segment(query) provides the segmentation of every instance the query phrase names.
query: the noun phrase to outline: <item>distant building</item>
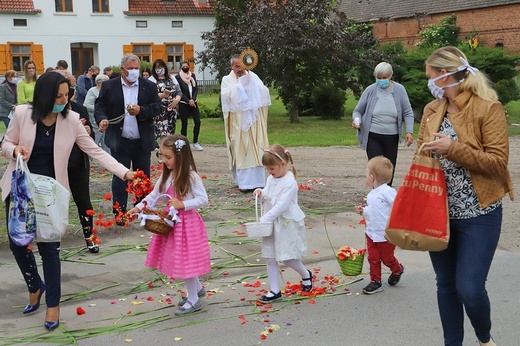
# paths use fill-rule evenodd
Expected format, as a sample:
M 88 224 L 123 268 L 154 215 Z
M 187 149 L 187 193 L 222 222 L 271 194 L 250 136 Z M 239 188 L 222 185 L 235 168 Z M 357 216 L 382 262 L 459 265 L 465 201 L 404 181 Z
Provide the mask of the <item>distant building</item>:
M 142 60 L 151 62 L 159 58 L 165 60 L 173 73 L 179 71 L 181 60 L 193 59 L 195 52 L 204 50 L 204 43 L 201 37 L 201 32 L 214 30 L 215 0 L 125 0 L 14 0 L 12 1 L 0 1 L 0 76 L 10 69 L 23 72 L 23 63 L 28 60 L 35 60 L 38 74 L 42 74 L 47 67 L 54 67 L 58 60 L 66 60 L 72 73 L 77 76 L 83 73 L 90 66 L 119 66 L 122 54 L 133 53 L 139 56 Z M 215 79 L 207 72 L 201 72 L 192 65 L 192 71 L 196 73 L 198 79 Z
M 461 40 L 468 39 L 470 35 L 477 33 L 480 43 L 492 47 L 502 47 L 510 53 L 520 54 L 520 1 L 503 0 L 354 0 L 341 0 L 339 5 L 341 11 L 351 18 L 373 24 L 373 35 L 383 43 L 388 43 L 401 40 L 405 47 L 412 47 L 422 39 L 419 34 L 428 24 L 440 24 L 442 18 L 455 14 L 457 18 L 457 24 L 461 29 L 460 36 Z

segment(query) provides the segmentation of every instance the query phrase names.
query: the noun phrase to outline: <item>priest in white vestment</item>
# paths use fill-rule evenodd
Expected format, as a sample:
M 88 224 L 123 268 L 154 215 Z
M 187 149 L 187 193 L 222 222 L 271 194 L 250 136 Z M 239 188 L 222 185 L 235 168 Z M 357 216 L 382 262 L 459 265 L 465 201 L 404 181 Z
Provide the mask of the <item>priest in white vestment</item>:
M 242 192 L 249 192 L 265 186 L 265 170 L 262 164 L 263 149 L 268 147 L 267 126 L 268 108 L 271 104 L 269 90 L 257 75 L 251 71 L 245 71 L 240 62 L 240 57 L 236 55 L 231 58 L 231 73 L 224 77 L 221 84 L 221 101 L 225 127 L 226 142 L 228 151 L 229 165 L 233 178 Z

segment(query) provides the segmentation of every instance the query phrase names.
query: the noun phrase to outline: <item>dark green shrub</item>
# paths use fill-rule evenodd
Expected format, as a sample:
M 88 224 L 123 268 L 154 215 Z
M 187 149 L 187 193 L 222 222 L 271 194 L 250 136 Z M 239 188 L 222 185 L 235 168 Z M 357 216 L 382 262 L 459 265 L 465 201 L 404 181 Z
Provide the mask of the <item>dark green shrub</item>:
M 217 106 L 213 111 L 210 107 L 199 101 L 197 103 L 201 117 L 202 118 L 223 118 L 223 115 L 221 109 Z
M 337 88 L 330 84 L 325 84 L 315 88 L 312 94 L 312 98 L 314 114 L 323 119 L 328 119 L 337 120 L 344 116 L 345 111 L 344 106 L 346 99 L 346 95 L 345 91 Z

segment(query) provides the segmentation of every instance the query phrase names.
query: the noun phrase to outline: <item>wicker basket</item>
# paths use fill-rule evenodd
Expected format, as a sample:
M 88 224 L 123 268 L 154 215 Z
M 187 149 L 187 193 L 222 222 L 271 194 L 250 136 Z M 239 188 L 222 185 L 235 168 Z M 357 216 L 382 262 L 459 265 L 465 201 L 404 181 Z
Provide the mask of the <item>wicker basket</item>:
M 273 231 L 273 222 L 260 222 L 259 219 L 258 209 L 259 203 L 260 205 L 260 215 L 262 215 L 262 209 L 261 202 L 260 204 L 256 195 L 255 196 L 255 202 L 256 222 L 245 223 L 246 230 L 249 238 L 254 238 L 271 236 Z
M 156 199 L 151 205 L 150 208 L 143 209 L 140 213 L 147 215 L 155 215 L 159 217 L 156 219 L 146 219 L 144 227 L 148 231 L 160 235 L 167 235 L 173 228 L 171 224 L 172 217 L 166 212 L 162 210 L 157 209 L 153 209 L 157 201 L 162 197 L 172 198 L 166 194 L 160 194 Z M 170 223 L 170 224 L 166 221 L 167 219 Z
M 164 220 L 166 219 L 171 220 L 171 216 L 160 210 L 146 209 L 141 212 L 148 215 L 156 215 L 160 217 L 160 219 L 154 220 L 146 219 L 144 227 L 147 231 L 157 234 L 162 235 L 166 235 L 174 228 Z
M 343 273 L 344 274 L 348 276 L 356 276 L 361 274 L 364 260 L 364 254 L 360 255 L 357 255 L 355 259 L 348 258 L 344 260 L 340 260 L 338 257 L 337 260 L 341 269 Z

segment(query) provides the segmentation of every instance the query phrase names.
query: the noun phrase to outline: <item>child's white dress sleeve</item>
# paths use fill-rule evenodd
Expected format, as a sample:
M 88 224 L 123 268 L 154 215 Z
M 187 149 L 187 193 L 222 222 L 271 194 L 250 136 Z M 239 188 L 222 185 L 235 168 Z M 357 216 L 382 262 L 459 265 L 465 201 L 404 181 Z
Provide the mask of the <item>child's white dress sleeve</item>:
M 263 222 L 271 222 L 281 216 L 289 220 L 300 221 L 304 219 L 305 215 L 298 205 L 298 186 L 292 173 L 288 172 L 286 176 L 277 179 L 277 186 L 273 188 L 274 180 L 271 175 L 267 180 L 266 186 L 262 191 L 263 199 L 266 201 L 270 208 L 266 208 L 268 211 L 259 219 Z
M 195 171 L 191 171 L 191 187 L 190 191 L 183 201 L 185 210 L 197 209 L 208 204 L 208 197 L 201 178 Z

